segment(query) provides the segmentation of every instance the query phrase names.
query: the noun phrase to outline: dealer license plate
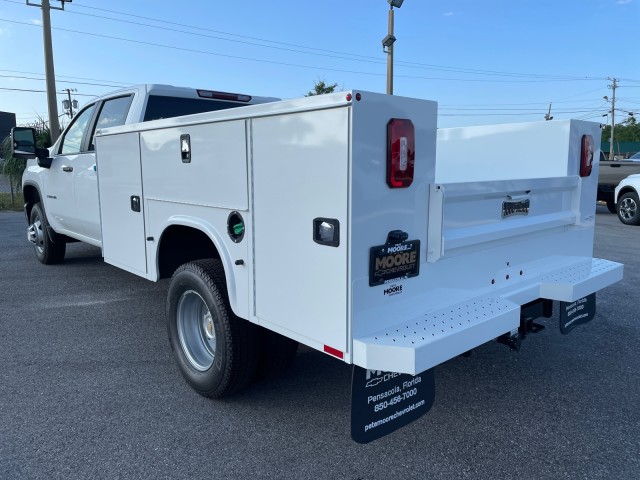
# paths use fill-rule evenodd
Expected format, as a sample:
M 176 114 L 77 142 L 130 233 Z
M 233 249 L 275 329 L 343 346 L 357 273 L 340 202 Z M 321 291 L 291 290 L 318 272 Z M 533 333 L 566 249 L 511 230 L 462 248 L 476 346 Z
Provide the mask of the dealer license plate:
M 369 286 L 375 286 L 387 283 L 391 281 L 417 276 L 419 274 L 420 252 L 420 240 L 414 240 L 397 243 L 371 247 L 370 254 Z

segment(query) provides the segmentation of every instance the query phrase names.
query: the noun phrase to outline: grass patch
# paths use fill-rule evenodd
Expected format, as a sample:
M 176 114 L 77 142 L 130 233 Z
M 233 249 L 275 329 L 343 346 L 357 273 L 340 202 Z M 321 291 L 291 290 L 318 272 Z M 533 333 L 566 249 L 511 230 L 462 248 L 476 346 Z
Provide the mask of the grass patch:
M 20 192 L 14 195 L 14 201 L 12 205 L 10 193 L 6 192 L 0 192 L 0 210 L 22 211 L 24 204 L 24 200 L 22 192 Z

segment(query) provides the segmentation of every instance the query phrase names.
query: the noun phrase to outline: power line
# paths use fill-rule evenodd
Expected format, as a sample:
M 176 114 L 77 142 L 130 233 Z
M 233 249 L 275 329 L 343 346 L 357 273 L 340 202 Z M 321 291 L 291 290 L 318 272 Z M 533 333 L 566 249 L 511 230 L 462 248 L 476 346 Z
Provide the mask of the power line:
M 334 55 L 324 55 L 339 58 L 335 55 L 357 57 L 373 63 L 386 63 L 386 61 L 376 57 L 324 49 L 276 41 L 262 38 L 243 35 L 164 20 L 156 18 L 101 8 L 76 4 L 72 7 L 96 10 L 121 15 L 177 26 L 257 41 L 321 52 Z M 415 62 L 398 61 L 395 63 L 414 68 L 422 68 L 457 72 L 462 73 L 470 73 L 488 75 L 512 76 L 572 80 L 606 80 L 606 77 L 597 78 L 557 75 L 519 73 L 445 66 Z M 167 28 L 97 15 L 85 14 L 71 10 L 68 11 L 75 14 L 91 16 L 95 18 L 99 18 L 145 26 L 153 28 Z M 205 35 L 174 29 L 169 30 L 188 34 L 205 36 L 226 41 L 235 41 L 230 39 Z M 248 42 L 239 42 L 270 48 L 279 48 Z M 302 52 L 288 48 L 283 50 L 309 54 L 315 54 L 311 52 Z M 2 0 L 17 3 L 12 0 Z M 352 60 L 354 58 L 346 58 Z
M 346 52 L 339 52 L 289 44 L 284 44 L 298 48 L 287 48 L 242 40 L 237 40 L 205 34 L 170 28 L 138 22 L 78 12 L 69 9 L 69 13 L 136 25 L 141 26 L 208 38 L 225 41 L 297 53 L 307 54 L 367 63 L 382 64 L 387 62 L 376 57 L 353 54 Z M 397 64 L 405 67 L 422 69 L 495 76 L 507 76 L 564 80 L 583 80 L 591 78 L 561 75 L 552 75 L 517 73 L 455 67 L 449 67 L 437 65 L 402 61 L 396 61 Z M 176 23 L 135 15 L 130 15 L 137 18 L 142 18 L 153 21 L 171 24 Z M 281 43 L 259 38 L 241 36 L 245 38 L 249 38 L 263 42 Z M 107 11 L 124 15 L 130 14 L 91 7 L 83 7 Z M 226 32 L 214 31 L 226 35 L 237 35 Z M 190 28 L 200 28 L 181 24 L 176 24 Z M 315 51 L 304 51 L 298 49 L 301 48 Z
M 54 30 L 77 34 L 103 38 L 137 44 L 202 54 L 226 58 L 256 62 L 277 65 L 317 70 L 331 71 L 364 75 L 377 76 L 387 75 L 385 73 L 357 71 L 326 67 L 322 67 L 270 60 L 239 56 L 175 46 L 125 38 L 95 33 L 84 32 L 82 31 L 55 27 Z M 443 81 L 477 82 L 500 83 L 529 83 L 552 82 L 565 82 L 576 81 L 579 79 L 553 79 L 519 80 L 490 80 L 432 77 L 405 75 L 396 75 L 394 76 L 400 78 Z M 25 22 L 4 19 L 0 19 L 0 21 L 34 27 L 35 25 Z M 586 78 L 580 80 L 598 80 L 600 79 Z
M 63 78 L 84 80 L 88 80 L 100 82 L 108 82 L 112 84 L 118 84 L 122 86 L 129 86 L 133 84 L 129 83 L 123 82 L 101 79 L 98 79 L 82 77 L 69 76 L 56 74 L 56 78 Z M 13 70 L 0 69 L 0 72 L 16 73 L 20 74 L 31 75 L 37 75 L 44 76 L 44 74 L 39 72 L 28 72 Z
M 67 8 L 67 13 L 86 16 L 152 28 L 226 41 L 298 53 L 322 56 L 347 60 L 378 64 L 384 64 L 385 60 L 375 57 L 336 51 L 276 41 L 262 38 L 236 34 L 228 32 L 195 26 L 139 15 L 96 7 L 74 4 L 72 8 Z M 422 69 L 479 75 L 542 79 L 560 81 L 606 80 L 606 77 L 597 78 L 593 77 L 583 77 L 564 75 L 557 75 L 522 73 L 455 67 L 404 61 L 396 61 L 399 66 Z M 161 23 L 167 25 L 177 26 L 250 40 L 251 42 L 244 40 L 237 40 L 216 36 L 165 27 L 127 20 L 86 13 L 76 12 L 73 8 L 82 8 L 100 11 Z M 463 81 L 474 81 L 466 79 L 432 78 L 425 77 L 429 79 Z M 287 48 L 270 45 L 266 45 L 254 42 L 265 42 L 292 48 Z M 19 4 L 20 2 L 13 0 L 1 0 L 5 2 Z M 424 78 L 417 77 L 395 75 L 404 78 Z M 365 72 L 349 72 L 353 73 L 367 73 Z M 301 52 L 300 48 L 306 50 Z
M 93 83 L 73 81 L 66 81 L 57 80 L 61 83 L 65 82 L 83 85 L 99 86 L 119 88 L 123 87 L 119 85 L 113 85 Z M 46 79 L 42 78 L 30 77 L 26 76 L 6 75 L 0 74 L 0 78 L 7 78 L 24 79 L 40 81 L 46 81 Z
M 18 91 L 36 93 L 46 93 L 46 90 L 24 89 L 18 88 L 0 87 L 0 90 L 13 91 Z M 76 94 L 74 95 L 81 96 L 92 97 L 96 97 L 99 95 L 83 94 Z

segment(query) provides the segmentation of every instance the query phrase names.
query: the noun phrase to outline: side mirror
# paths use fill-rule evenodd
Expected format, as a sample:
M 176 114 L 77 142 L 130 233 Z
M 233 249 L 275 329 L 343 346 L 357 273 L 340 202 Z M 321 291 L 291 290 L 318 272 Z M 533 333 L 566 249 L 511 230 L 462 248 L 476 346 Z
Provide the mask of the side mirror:
M 11 129 L 12 143 L 12 156 L 16 158 L 29 159 L 36 157 L 36 138 L 35 129 L 23 127 L 15 127 Z
M 12 156 L 16 158 L 27 159 L 32 159 L 37 157 L 38 165 L 44 168 L 50 168 L 52 160 L 49 156 L 49 149 L 36 147 L 36 136 L 35 129 L 26 127 L 14 127 L 11 131 L 12 143 L 11 141 L 12 151 Z

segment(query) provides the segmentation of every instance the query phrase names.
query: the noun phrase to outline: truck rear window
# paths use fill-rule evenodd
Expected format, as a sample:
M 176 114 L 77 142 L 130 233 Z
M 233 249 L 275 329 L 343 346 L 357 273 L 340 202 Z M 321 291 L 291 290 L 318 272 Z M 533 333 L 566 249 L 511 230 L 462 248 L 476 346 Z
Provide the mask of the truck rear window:
M 144 117 L 144 121 L 149 121 L 158 119 L 167 118 L 212 111 L 227 109 L 246 105 L 246 103 L 239 103 L 228 101 L 224 101 L 209 99 L 186 98 L 154 95 L 150 95 L 148 101 Z

